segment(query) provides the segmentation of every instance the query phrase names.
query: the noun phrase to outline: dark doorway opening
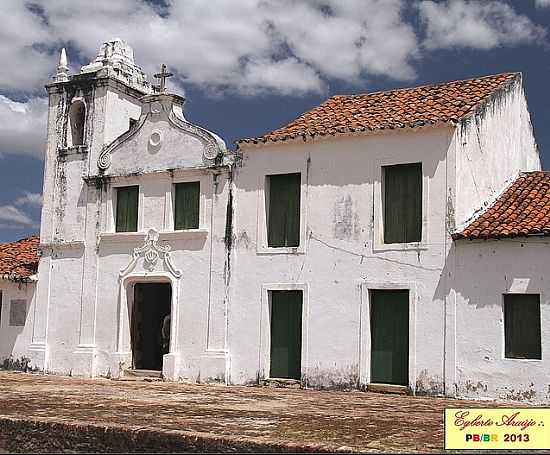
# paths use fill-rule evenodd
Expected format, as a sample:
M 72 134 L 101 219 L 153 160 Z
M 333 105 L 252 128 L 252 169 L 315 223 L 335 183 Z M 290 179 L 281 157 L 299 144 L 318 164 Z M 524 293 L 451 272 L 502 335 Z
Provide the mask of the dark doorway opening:
M 372 290 L 371 295 L 371 382 L 408 386 L 409 354 L 409 290 Z
M 302 328 L 302 291 L 271 291 L 271 334 L 270 377 L 274 378 L 301 379 L 301 374 Z
M 171 306 L 171 285 L 167 283 L 137 283 L 134 288 L 134 300 L 132 308 L 131 325 L 132 368 L 142 370 L 162 370 L 163 354 L 168 353 Z

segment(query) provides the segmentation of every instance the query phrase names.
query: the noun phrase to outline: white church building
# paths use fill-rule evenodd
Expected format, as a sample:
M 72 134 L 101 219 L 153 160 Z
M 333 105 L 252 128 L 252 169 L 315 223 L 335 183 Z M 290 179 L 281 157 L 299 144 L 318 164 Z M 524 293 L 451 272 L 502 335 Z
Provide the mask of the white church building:
M 70 75 L 64 51 L 54 81 L 48 84 L 49 110 L 40 237 L 0 245 L 0 366 L 27 357 L 31 367 L 54 374 L 119 378 L 138 374 L 163 376 L 165 380 L 231 384 L 298 383 L 307 389 L 393 389 L 423 394 L 550 403 L 550 174 L 542 171 L 519 72 L 433 85 L 357 95 L 334 96 L 285 126 L 263 136 L 239 140 L 236 152 L 228 150 L 220 136 L 186 120 L 183 96 L 166 92 L 164 66 L 155 87 L 134 62 L 132 49 L 120 39 L 104 43 L 95 61 Z

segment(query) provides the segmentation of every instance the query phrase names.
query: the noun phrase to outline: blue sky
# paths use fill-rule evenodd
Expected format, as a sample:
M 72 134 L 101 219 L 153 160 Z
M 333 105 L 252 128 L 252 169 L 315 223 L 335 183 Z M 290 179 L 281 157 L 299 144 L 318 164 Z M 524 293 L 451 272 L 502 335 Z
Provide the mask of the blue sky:
M 544 167 L 550 167 L 550 0 L 446 0 L 442 1 L 388 0 L 313 0 L 309 1 L 273 0 L 188 0 L 184 1 L 106 0 L 59 0 L 37 1 L 3 0 L 0 4 L 2 16 L 12 18 L 0 31 L 0 130 L 0 242 L 13 240 L 38 232 L 45 142 L 46 108 L 44 85 L 55 71 L 60 48 L 67 47 L 70 66 L 74 72 L 94 58 L 102 42 L 113 37 L 125 39 L 134 49 L 136 62 L 150 75 L 164 62 L 176 74 L 169 87 L 178 94 L 185 90 L 187 118 L 219 134 L 233 148 L 235 139 L 258 135 L 282 125 L 334 94 L 356 93 L 427 84 L 510 71 L 522 71 L 532 120 Z

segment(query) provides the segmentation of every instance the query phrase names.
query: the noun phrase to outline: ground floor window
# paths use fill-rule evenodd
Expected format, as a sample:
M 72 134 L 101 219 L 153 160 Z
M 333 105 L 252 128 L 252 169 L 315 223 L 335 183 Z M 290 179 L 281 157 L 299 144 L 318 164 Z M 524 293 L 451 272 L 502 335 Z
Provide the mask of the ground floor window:
M 504 294 L 504 319 L 505 341 L 505 358 L 530 359 L 541 359 L 541 332 L 540 309 L 540 298 L 539 294 Z
M 24 326 L 25 324 L 27 310 L 26 305 L 26 300 L 20 299 L 15 299 L 10 301 L 10 326 Z
M 270 364 L 270 377 L 274 378 L 301 379 L 302 326 L 302 306 L 303 294 L 301 290 L 283 290 L 281 291 L 270 291 L 271 312 L 270 317 L 271 341 Z

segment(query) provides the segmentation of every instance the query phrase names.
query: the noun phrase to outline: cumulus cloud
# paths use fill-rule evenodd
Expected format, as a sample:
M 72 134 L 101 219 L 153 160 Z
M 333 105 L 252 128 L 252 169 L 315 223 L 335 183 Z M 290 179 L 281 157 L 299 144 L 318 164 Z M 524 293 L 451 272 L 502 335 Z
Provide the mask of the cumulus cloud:
M 19 209 L 12 205 L 2 205 L 0 208 L 0 222 L 3 227 L 17 227 L 34 226 L 35 224 L 33 220 L 27 215 Z
M 15 92 L 25 91 L 42 92 L 42 87 L 55 65 L 56 56 L 43 46 L 51 45 L 54 41 L 47 26 L 39 16 L 31 12 L 27 2 L 16 0 L 3 0 L 0 5 L 0 9 L 4 18 L 0 32 L 0 59 L 3 63 L 0 67 L 0 89 Z
M 17 197 L 14 201 L 14 205 L 20 206 L 41 207 L 43 201 L 42 194 L 38 193 L 24 192 L 24 195 Z
M 544 28 L 536 25 L 526 16 L 518 14 L 510 5 L 500 1 L 492 1 L 482 2 L 462 0 L 447 0 L 446 2 L 424 1 L 420 2 L 418 6 L 421 21 L 426 28 L 426 37 L 423 44 L 428 49 L 459 48 L 468 48 L 485 50 L 501 46 L 535 42 L 542 40 L 547 32 Z
M 51 0 L 34 4 L 17 0 L 7 0 L 7 6 L 17 17 L 9 22 L 20 30 L 3 30 L 3 45 L 9 53 L 3 61 L 13 62 L 0 71 L 0 86 L 27 91 L 37 90 L 54 71 L 59 47 L 66 42 L 79 53 L 68 58 L 80 57 L 81 63 L 94 57 L 100 44 L 105 40 L 117 36 L 129 42 L 135 49 L 138 62 L 151 74 L 162 61 L 186 84 L 235 91 L 246 94 L 267 91 L 284 94 L 295 94 L 323 91 L 329 78 L 355 80 L 372 74 L 397 79 L 411 79 L 415 74 L 412 64 L 417 52 L 417 38 L 412 26 L 404 22 L 401 12 L 405 4 L 404 0 L 364 0 L 360 2 L 342 2 L 335 0 L 314 0 L 310 2 L 296 2 L 292 0 L 242 0 L 229 2 L 225 0 L 187 0 L 183 2 L 169 2 L 164 8 L 141 0 L 95 0 Z M 30 33 L 21 33 L 21 23 Z M 18 36 L 16 42 L 10 39 L 12 35 Z
M 15 153 L 33 156 L 39 158 L 43 157 L 46 145 L 47 101 L 42 98 L 31 98 L 24 102 L 18 102 L 0 94 L 0 154 L 5 153 Z
M 288 95 L 323 91 L 331 79 L 361 82 L 373 75 L 408 81 L 416 76 L 414 65 L 419 58 L 419 33 L 402 13 L 411 3 L 404 0 L 363 0 L 359 1 L 317 0 L 298 2 L 291 0 L 201 0 L 171 1 L 161 5 L 143 0 L 50 0 L 43 2 L 4 0 L 0 8 L 10 12 L 10 21 L 0 32 L 0 59 L 11 64 L 0 67 L 0 87 L 11 91 L 37 92 L 54 71 L 59 48 L 69 44 L 74 69 L 91 60 L 102 42 L 109 38 L 121 37 L 135 48 L 137 61 L 150 75 L 164 61 L 177 76 L 182 86 L 192 84 L 202 88 L 251 94 L 266 91 Z M 544 35 L 544 29 L 535 25 L 529 18 L 516 13 L 512 6 L 499 0 L 483 2 L 464 0 L 426 1 L 418 3 L 417 12 L 426 32 L 425 47 L 429 49 L 452 47 L 469 47 L 481 49 L 536 40 Z
M 537 7 L 549 7 L 550 5 L 550 0 L 536 0 L 535 2 Z

